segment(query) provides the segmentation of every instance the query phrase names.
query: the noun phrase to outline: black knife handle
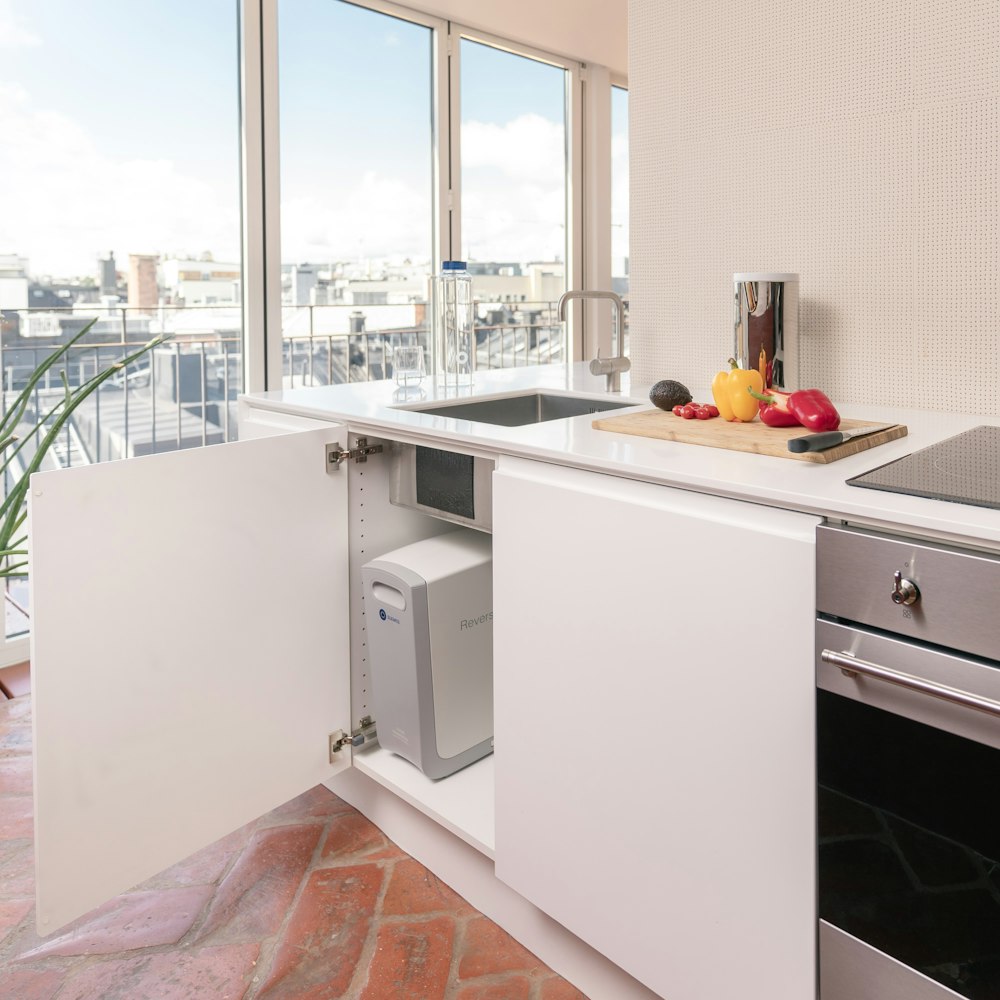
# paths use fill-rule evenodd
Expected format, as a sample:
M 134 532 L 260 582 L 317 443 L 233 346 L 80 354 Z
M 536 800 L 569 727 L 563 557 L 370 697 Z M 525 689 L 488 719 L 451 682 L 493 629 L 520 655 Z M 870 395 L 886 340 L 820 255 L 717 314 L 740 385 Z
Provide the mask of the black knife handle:
M 799 453 L 811 451 L 820 451 L 841 444 L 846 439 L 841 431 L 829 431 L 827 432 L 817 433 L 789 439 L 788 444 L 788 451 L 795 453 Z

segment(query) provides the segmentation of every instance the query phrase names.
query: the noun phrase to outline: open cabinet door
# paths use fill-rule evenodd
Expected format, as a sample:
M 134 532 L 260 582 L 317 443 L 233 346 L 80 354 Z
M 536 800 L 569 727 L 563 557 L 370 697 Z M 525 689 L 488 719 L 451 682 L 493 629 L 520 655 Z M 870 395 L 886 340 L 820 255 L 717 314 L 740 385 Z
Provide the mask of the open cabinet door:
M 346 438 L 343 426 L 36 475 L 31 486 L 31 580 L 37 925 L 43 935 L 332 775 L 350 762 L 329 763 L 328 733 L 350 728 L 348 594 L 347 468 L 326 472 L 325 443 Z

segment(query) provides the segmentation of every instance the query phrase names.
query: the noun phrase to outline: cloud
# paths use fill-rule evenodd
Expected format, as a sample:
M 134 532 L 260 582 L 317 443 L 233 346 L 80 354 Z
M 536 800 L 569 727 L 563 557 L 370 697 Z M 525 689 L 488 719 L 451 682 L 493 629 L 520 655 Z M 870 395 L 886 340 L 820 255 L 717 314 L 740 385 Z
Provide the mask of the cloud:
M 464 169 L 489 168 L 512 180 L 526 180 L 547 185 L 561 183 L 565 173 L 565 145 L 563 124 L 533 113 L 520 116 L 502 125 L 471 120 L 461 122 L 461 152 Z
M 20 86 L 0 84 L 0 188 L 5 194 L 3 225 L 4 251 L 29 257 L 32 272 L 66 276 L 95 273 L 97 257 L 113 249 L 124 267 L 129 252 L 175 252 L 213 250 L 219 257 L 231 257 L 239 250 L 238 166 L 234 156 L 231 200 L 203 179 L 184 174 L 170 158 L 115 158 L 104 153 L 84 128 L 64 114 L 35 107 L 28 93 Z
M 0 0 L 0 49 L 37 46 L 41 44 L 41 37 L 29 27 L 25 18 L 14 11 L 12 0 Z
M 431 255 L 431 190 L 416 190 L 407 180 L 374 171 L 367 171 L 355 181 L 283 199 L 281 204 L 282 244 L 282 260 L 286 262 L 349 260 L 361 257 L 380 258 L 400 255 L 423 260 Z M 300 185 L 289 184 L 286 189 L 302 190 Z
M 468 121 L 462 123 L 461 150 L 463 171 L 462 218 L 464 253 L 477 260 L 497 259 L 519 261 L 565 259 L 566 177 L 566 155 L 563 123 L 546 119 L 536 114 L 526 114 L 503 124 Z

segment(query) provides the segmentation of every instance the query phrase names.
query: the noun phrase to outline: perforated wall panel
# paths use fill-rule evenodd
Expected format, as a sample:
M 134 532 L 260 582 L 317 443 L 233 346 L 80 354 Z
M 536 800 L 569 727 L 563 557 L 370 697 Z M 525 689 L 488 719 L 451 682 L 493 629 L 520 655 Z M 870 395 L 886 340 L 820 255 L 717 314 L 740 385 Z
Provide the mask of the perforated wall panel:
M 1000 414 L 1000 228 L 998 224 L 998 130 L 1000 118 L 1000 3 L 990 0 L 758 0 L 630 0 L 631 270 L 630 333 L 634 378 L 645 383 L 668 377 L 704 386 L 732 352 L 732 273 L 746 271 L 794 272 L 800 274 L 800 383 L 820 386 L 845 403 L 877 399 L 890 404 Z

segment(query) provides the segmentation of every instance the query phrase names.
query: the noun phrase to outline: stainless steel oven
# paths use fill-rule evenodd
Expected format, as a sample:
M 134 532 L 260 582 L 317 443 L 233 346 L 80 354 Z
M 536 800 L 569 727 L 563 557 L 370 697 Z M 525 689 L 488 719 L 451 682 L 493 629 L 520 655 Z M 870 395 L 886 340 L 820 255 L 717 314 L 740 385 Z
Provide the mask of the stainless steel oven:
M 1000 780 L 1000 556 L 844 526 L 824 525 L 818 530 L 816 643 L 819 807 L 820 992 L 822 1000 L 936 1000 L 955 996 L 981 1000 L 1000 999 Z

